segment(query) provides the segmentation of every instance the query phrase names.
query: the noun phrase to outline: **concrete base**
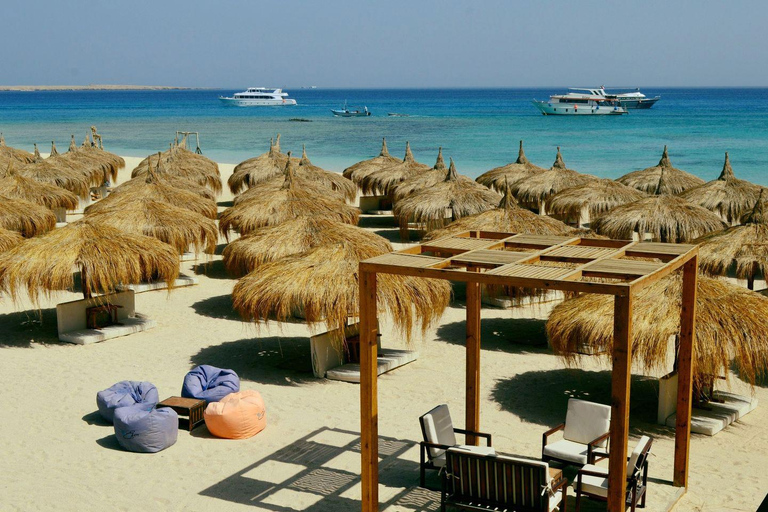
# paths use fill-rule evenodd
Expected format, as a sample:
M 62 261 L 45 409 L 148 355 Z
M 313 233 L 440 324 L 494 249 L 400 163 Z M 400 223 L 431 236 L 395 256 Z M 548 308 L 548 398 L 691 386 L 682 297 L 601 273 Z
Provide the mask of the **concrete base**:
M 418 359 L 419 353 L 415 351 L 388 349 L 381 349 L 378 354 L 377 363 L 377 374 L 380 375 Z M 336 380 L 353 383 L 360 383 L 360 364 L 348 363 L 326 371 L 326 378 Z
M 59 340 L 82 345 L 98 342 L 150 329 L 156 325 L 155 321 L 135 312 L 134 291 L 124 291 L 91 298 L 57 304 L 57 325 Z M 117 321 L 119 325 L 112 325 L 99 329 L 89 329 L 87 325 L 87 308 L 110 304 L 117 306 Z
M 120 325 L 113 325 L 98 329 L 83 329 L 59 334 L 59 340 L 70 343 L 84 345 L 100 342 L 110 339 L 148 330 L 156 326 L 156 321 L 148 318 L 139 313 L 135 313 L 135 317 L 120 320 Z
M 118 290 L 123 291 L 131 290 L 135 293 L 141 293 L 156 290 L 163 290 L 168 288 L 167 283 L 163 281 L 152 282 L 124 285 L 120 285 L 116 287 Z M 174 283 L 174 288 L 179 287 L 191 286 L 200 283 L 198 278 L 180 274 Z
M 692 413 L 691 432 L 713 436 L 732 423 L 738 420 L 756 408 L 758 404 L 758 399 L 727 392 L 718 391 L 713 394 L 718 401 L 722 399 L 723 403 L 713 402 L 707 403 L 707 409 L 693 408 Z M 671 414 L 666 421 L 666 425 L 675 428 L 676 414 Z
M 57 222 L 55 226 L 56 228 L 60 228 L 64 227 L 69 224 L 66 222 Z

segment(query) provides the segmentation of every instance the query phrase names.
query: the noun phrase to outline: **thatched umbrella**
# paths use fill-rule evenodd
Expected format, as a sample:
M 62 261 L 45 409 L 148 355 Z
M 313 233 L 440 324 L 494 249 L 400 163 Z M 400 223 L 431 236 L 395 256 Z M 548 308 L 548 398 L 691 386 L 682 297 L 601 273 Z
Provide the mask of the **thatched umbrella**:
M 8 146 L 6 144 L 2 133 L 0 133 L 0 160 L 12 160 L 23 163 L 32 163 L 35 159 L 34 155 L 26 151 Z
M 691 203 L 680 197 L 661 192 L 669 189 L 665 184 L 667 170 L 663 169 L 659 176 L 655 195 L 616 207 L 591 222 L 591 228 L 601 234 L 614 238 L 631 239 L 635 231 L 642 240 L 646 233 L 650 233 L 653 240 L 664 242 L 686 242 L 711 232 L 725 228 L 725 223 L 714 213 L 700 206 Z
M 665 144 L 662 157 L 657 165 L 641 170 L 631 172 L 615 180 L 625 185 L 632 187 L 650 194 L 656 193 L 658 184 L 662 171 L 666 174 L 665 189 L 661 192 L 669 194 L 678 194 L 688 189 L 695 187 L 704 183 L 704 181 L 696 176 L 681 170 L 673 167 L 668 156 L 667 146 Z
M 432 186 L 444 180 L 446 175 L 447 168 L 444 161 L 442 151 L 442 147 L 439 147 L 438 154 L 435 165 L 429 171 L 411 176 L 395 186 L 392 193 L 394 203 L 406 197 L 412 193 Z
M 261 182 L 272 178 L 281 176 L 284 170 L 288 156 L 279 152 L 279 144 L 274 144 L 270 138 L 270 144 L 269 151 L 260 155 L 246 160 L 238 164 L 234 169 L 233 173 L 228 180 L 228 185 L 232 194 L 238 194 L 247 188 L 249 188 Z
M 679 195 L 685 199 L 717 213 L 729 223 L 736 222 L 753 207 L 763 187 L 736 178 L 732 169 L 727 152 L 726 151 L 723 169 L 718 178 L 699 186 L 691 188 Z
M 88 198 L 90 194 L 90 181 L 89 177 L 74 168 L 71 163 L 57 159 L 51 160 L 42 158 L 35 143 L 35 159 L 33 163 L 25 164 L 19 168 L 18 173 L 23 176 L 30 178 L 34 180 L 63 188 L 71 192 L 81 198 Z
M 234 275 L 244 275 L 269 262 L 306 252 L 318 246 L 333 244 L 349 241 L 353 244 L 353 249 L 360 251 L 367 251 L 372 248 L 382 253 L 392 252 L 392 247 L 386 239 L 367 230 L 351 225 L 314 217 L 299 217 L 274 226 L 260 228 L 228 244 L 222 253 L 224 264 L 228 271 Z
M 523 147 L 523 141 L 520 139 L 518 157 L 516 161 L 512 163 L 492 169 L 479 176 L 476 181 L 503 194 L 507 182 L 512 183 L 522 179 L 527 178 L 536 173 L 546 170 L 529 162 L 525 155 Z
M 23 236 L 19 233 L 15 231 L 11 231 L 6 229 L 0 228 L 0 252 L 4 252 L 15 246 L 19 244 L 24 240 Z
M 305 147 L 303 147 L 301 158 L 295 172 L 296 177 L 305 179 L 319 183 L 325 187 L 343 194 L 346 199 L 350 201 L 355 199 L 357 192 L 357 188 L 354 183 L 340 174 L 325 170 L 312 164 L 308 158 Z
M 0 228 L 20 233 L 23 237 L 33 237 L 47 232 L 55 228 L 56 224 L 56 216 L 51 210 L 43 206 L 26 200 L 0 196 Z
M 69 162 L 88 176 L 92 186 L 101 186 L 108 181 L 114 183 L 117 179 L 119 170 L 125 168 L 125 162 L 122 157 L 103 150 L 103 143 L 99 135 L 98 143 L 92 142 L 87 135 L 82 145 L 78 147 L 75 143 L 74 136 L 72 134 L 69 151 L 57 157 Z M 52 148 L 51 157 L 56 157 L 55 144 Z
M 162 164 L 165 168 L 167 173 L 173 175 L 189 179 L 201 185 L 205 185 L 218 195 L 222 191 L 222 185 L 218 165 L 213 161 L 202 155 L 188 150 L 182 145 L 184 140 L 179 146 L 172 146 L 168 151 L 162 153 Z M 132 178 L 147 175 L 152 154 L 139 163 L 131 174 Z
M 78 198 L 72 193 L 60 187 L 37 181 L 19 174 L 11 163 L 8 168 L 0 174 L 0 196 L 26 200 L 46 207 L 52 210 L 58 208 L 69 210 L 74 210 L 79 204 Z
M 153 237 L 174 247 L 178 253 L 185 253 L 192 245 L 197 253 L 203 251 L 210 254 L 214 252 L 218 241 L 218 232 L 214 221 L 190 210 L 149 199 L 136 199 L 95 213 L 90 213 L 87 217 L 95 223 L 107 225 L 129 233 L 140 234 Z
M 416 162 L 411 151 L 409 142 L 406 142 L 405 156 L 402 162 L 383 167 L 361 178 L 358 184 L 363 194 L 373 195 L 378 194 L 390 195 L 393 191 L 394 187 L 406 179 L 416 174 L 429 170 L 430 166 Z
M 159 161 L 157 166 L 153 168 L 158 181 L 170 186 L 196 194 L 210 201 L 215 202 L 216 194 L 207 187 L 187 178 L 169 174 L 161 162 L 162 158 L 158 157 Z M 145 187 L 146 179 L 145 175 L 129 180 L 114 188 L 110 195 L 119 194 L 132 191 L 137 188 Z
M 351 240 L 336 244 L 319 246 L 305 253 L 265 264 L 239 281 L 233 289 L 233 306 L 245 320 L 268 320 L 272 318 L 283 321 L 291 317 L 294 311 L 303 310 L 307 323 L 311 325 L 325 322 L 329 329 L 344 328 L 349 316 L 358 316 L 359 302 L 358 269 L 360 260 L 382 254 L 380 250 L 373 248 L 361 250 Z M 395 324 L 406 335 L 410 334 L 416 322 L 420 322 L 423 332 L 440 317 L 450 302 L 451 288 L 447 281 L 381 274 L 377 282 L 378 312 L 390 314 Z
M 768 330 L 768 298 L 720 280 L 699 275 L 696 311 L 696 331 L 693 366 L 695 379 L 701 382 L 717 375 L 729 375 L 732 359 L 736 363 L 741 377 L 752 383 L 759 374 L 768 370 L 768 344 L 764 335 Z M 682 278 L 679 272 L 643 288 L 635 297 L 633 309 L 632 356 L 647 370 L 667 370 L 669 363 L 667 359 L 670 337 L 679 334 Z M 585 294 L 564 302 L 554 308 L 546 325 L 547 334 L 555 352 L 572 362 L 576 360 L 578 353 L 605 353 L 609 358 L 612 351 L 614 323 L 613 314 L 614 306 L 612 296 Z
M 378 156 L 371 159 L 359 162 L 347 168 L 342 172 L 343 176 L 352 181 L 358 186 L 365 176 L 382 168 L 403 162 L 401 160 L 390 155 L 387 148 L 386 138 L 383 138 L 381 150 Z
M 289 166 L 281 189 L 266 192 L 225 210 L 219 218 L 219 229 L 222 234 L 228 237 L 230 229 L 244 235 L 251 232 L 260 227 L 276 225 L 291 219 L 304 216 L 314 216 L 356 225 L 359 218 L 359 209 L 338 200 L 323 196 L 317 196 L 296 187 L 292 170 Z
M 71 289 L 74 287 L 73 268 L 80 271 L 83 294 L 86 299 L 95 294 L 105 294 L 110 292 L 119 284 L 137 283 L 146 280 L 161 280 L 172 286 L 179 273 L 179 256 L 171 246 L 151 237 L 127 233 L 118 229 L 85 218 L 41 236 L 30 239 L 0 255 L 0 285 L 15 299 L 23 288 L 36 305 L 41 292 L 48 297 L 52 291 Z
M 606 212 L 619 205 L 633 202 L 641 199 L 648 194 L 610 179 L 595 180 L 573 187 L 562 190 L 549 199 L 547 205 L 548 213 L 558 215 L 573 219 L 578 219 L 581 225 L 582 213 L 586 207 L 590 220 Z

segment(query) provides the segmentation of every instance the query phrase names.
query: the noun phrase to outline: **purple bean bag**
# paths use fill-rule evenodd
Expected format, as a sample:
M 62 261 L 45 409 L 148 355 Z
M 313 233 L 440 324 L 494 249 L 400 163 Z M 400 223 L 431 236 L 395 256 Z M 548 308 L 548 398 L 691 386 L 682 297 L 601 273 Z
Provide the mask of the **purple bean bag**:
M 170 408 L 166 407 L 157 409 L 152 405 L 144 403 L 116 409 L 114 415 L 114 426 L 115 434 L 120 445 L 125 449 L 132 452 L 149 453 L 158 452 L 172 445 L 176 442 L 178 434 L 178 414 Z
M 131 381 L 121 381 L 108 388 L 97 393 L 97 403 L 98 409 L 102 417 L 111 423 L 113 423 L 115 409 L 136 404 L 147 404 L 153 407 L 159 402 L 158 392 L 155 386 L 149 382 Z
M 185 376 L 181 394 L 182 397 L 204 400 L 208 403 L 213 402 L 218 402 L 228 394 L 240 391 L 240 383 L 239 378 L 233 370 L 221 369 L 208 365 L 200 365 L 192 370 Z

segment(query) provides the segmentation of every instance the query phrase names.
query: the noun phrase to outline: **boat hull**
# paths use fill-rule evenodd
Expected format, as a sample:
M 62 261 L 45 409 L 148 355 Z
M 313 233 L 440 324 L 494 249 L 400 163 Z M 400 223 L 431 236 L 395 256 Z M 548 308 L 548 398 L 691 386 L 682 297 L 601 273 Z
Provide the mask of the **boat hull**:
M 237 106 L 286 106 L 297 105 L 296 100 L 292 99 L 242 99 L 230 97 L 220 97 L 219 100 L 228 105 Z
M 540 111 L 544 115 L 619 115 L 628 113 L 626 108 L 616 106 L 606 105 L 601 106 L 597 105 L 582 105 L 563 103 L 551 103 L 544 101 L 538 101 L 534 100 L 533 103 Z
M 623 107 L 629 109 L 649 109 L 661 98 L 657 96 L 653 98 L 633 99 L 617 99 Z
M 362 117 L 371 116 L 370 112 L 362 111 L 364 112 L 346 111 L 331 110 L 334 116 L 341 117 Z

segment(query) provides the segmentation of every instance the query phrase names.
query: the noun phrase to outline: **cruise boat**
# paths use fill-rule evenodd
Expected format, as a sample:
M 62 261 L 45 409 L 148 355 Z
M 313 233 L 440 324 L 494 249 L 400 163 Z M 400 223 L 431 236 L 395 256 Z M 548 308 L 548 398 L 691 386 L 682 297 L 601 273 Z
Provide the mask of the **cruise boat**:
M 568 93 L 560 95 L 552 95 L 548 101 L 541 101 L 533 100 L 533 104 L 540 110 L 543 115 L 613 115 L 628 114 L 627 109 L 619 104 L 619 100 L 607 96 L 603 88 L 595 89 L 570 89 Z
M 296 100 L 288 98 L 288 94 L 281 89 L 276 89 L 260 87 L 249 88 L 243 92 L 236 93 L 231 97 L 219 97 L 219 99 L 229 105 L 242 106 L 273 106 L 296 105 Z

